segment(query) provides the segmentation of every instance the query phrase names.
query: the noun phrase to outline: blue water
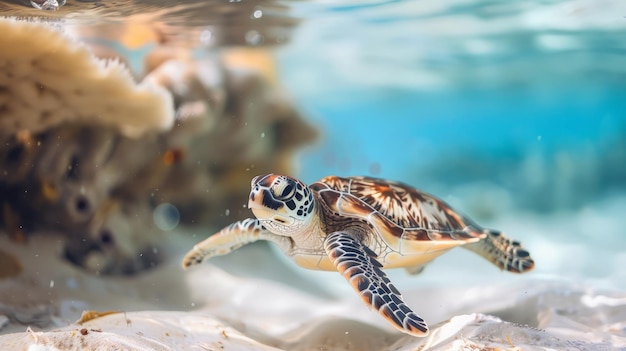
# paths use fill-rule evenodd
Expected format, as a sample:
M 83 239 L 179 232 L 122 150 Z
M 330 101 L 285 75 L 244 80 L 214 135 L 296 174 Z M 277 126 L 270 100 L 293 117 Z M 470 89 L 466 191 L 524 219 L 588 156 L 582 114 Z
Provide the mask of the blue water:
M 626 191 L 626 64 L 623 60 L 626 46 L 626 3 L 581 1 L 477 2 L 369 1 L 342 3 L 307 2 L 294 5 L 293 12 L 304 19 L 288 45 L 277 50 L 281 77 L 300 108 L 324 132 L 320 142 L 300 156 L 300 176 L 309 181 L 331 174 L 349 175 L 362 174 L 402 180 L 422 187 L 438 189 L 472 183 L 493 183 L 509 192 L 519 206 L 538 211 L 583 207 L 588 202 Z
M 435 161 L 447 153 L 461 153 L 475 152 L 487 154 L 491 153 L 505 157 L 525 149 L 536 148 L 552 153 L 565 149 L 606 142 L 623 138 L 626 125 L 626 103 L 623 94 L 609 92 L 597 97 L 587 98 L 586 91 L 581 90 L 555 97 L 549 101 L 537 101 L 522 92 L 507 91 L 419 93 L 401 92 L 388 99 L 371 99 L 338 105 L 327 105 L 305 101 L 300 104 L 312 116 L 311 120 L 323 126 L 325 138 L 318 151 L 309 155 L 311 159 L 305 163 L 304 174 L 329 172 L 368 171 L 360 158 L 380 163 L 382 169 L 394 173 L 393 168 L 408 168 L 413 164 L 422 166 Z M 351 165 L 345 169 L 329 164 L 325 165 L 324 159 L 331 154 L 338 159 L 349 160 Z
M 310 2 L 294 4 L 294 13 L 304 18 L 287 45 L 277 50 L 281 79 L 305 116 L 323 132 L 318 144 L 300 153 L 298 175 L 308 182 L 330 174 L 375 176 L 403 181 L 439 196 L 484 225 L 501 229 L 525 243 L 537 261 L 535 276 L 551 280 L 566 279 L 599 287 L 626 288 L 624 270 L 626 240 L 626 101 L 626 1 L 565 1 L 514 1 L 428 2 L 424 1 Z M 438 272 L 450 278 L 458 265 L 463 265 L 469 257 L 449 255 L 440 259 Z M 493 278 L 485 267 L 485 278 Z

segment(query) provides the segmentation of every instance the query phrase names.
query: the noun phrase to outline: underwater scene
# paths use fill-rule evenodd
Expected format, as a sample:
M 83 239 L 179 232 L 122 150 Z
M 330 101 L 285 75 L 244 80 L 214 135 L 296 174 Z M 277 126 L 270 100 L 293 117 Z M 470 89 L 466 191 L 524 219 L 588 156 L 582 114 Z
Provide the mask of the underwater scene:
M 613 0 L 496 1 L 266 0 L 175 1 L 11 0 L 0 4 L 0 350 L 626 350 L 626 2 Z

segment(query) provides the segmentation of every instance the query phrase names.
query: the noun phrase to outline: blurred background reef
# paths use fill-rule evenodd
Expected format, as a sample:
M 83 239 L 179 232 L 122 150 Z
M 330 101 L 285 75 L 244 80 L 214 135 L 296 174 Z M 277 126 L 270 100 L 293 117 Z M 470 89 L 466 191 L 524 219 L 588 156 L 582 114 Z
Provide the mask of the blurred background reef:
M 0 19 L 0 62 L 0 225 L 13 240 L 27 243 L 30 236 L 43 231 L 64 237 L 64 257 L 70 262 L 97 274 L 131 274 L 158 265 L 163 259 L 163 232 L 174 228 L 177 224 L 218 227 L 244 216 L 250 179 L 259 173 L 292 173 L 292 151 L 313 141 L 317 133 L 293 106 L 277 82 L 273 59 L 267 48 L 246 47 L 254 33 L 268 45 L 273 41 L 285 41 L 288 28 L 297 23 L 287 18 L 274 20 L 271 30 L 285 26 L 279 39 L 265 32 L 264 20 L 255 21 L 254 31 L 246 26 L 255 7 L 248 4 L 236 7 L 181 2 L 169 9 L 174 18 L 185 18 L 185 31 L 151 5 L 100 7 L 101 3 L 69 2 L 55 12 L 41 11 L 37 7 L 54 9 L 54 4 L 32 3 L 33 8 L 19 3 L 1 3 L 0 11 L 16 16 Z M 63 23 L 64 13 L 81 13 L 82 9 L 91 15 Z M 1 275 L 14 274 L 20 262 L 3 266 Z M 214 32 L 207 29 L 205 14 L 216 20 Z M 202 31 L 191 30 L 194 21 L 205 20 Z M 198 50 L 198 38 L 202 38 L 204 47 Z M 176 37 L 180 32 L 194 41 Z M 221 45 L 220 51 L 206 48 Z M 123 15 L 128 22 L 116 22 Z

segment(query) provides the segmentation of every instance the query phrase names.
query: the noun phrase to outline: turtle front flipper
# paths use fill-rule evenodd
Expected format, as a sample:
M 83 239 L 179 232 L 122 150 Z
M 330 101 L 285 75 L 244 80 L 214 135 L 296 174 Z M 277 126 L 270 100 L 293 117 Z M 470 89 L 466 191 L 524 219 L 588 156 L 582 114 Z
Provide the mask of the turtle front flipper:
M 183 268 L 198 264 L 212 257 L 217 256 L 225 255 L 239 248 L 244 245 L 260 240 L 266 240 L 271 241 L 278 245 L 282 250 L 288 252 L 291 248 L 291 239 L 274 234 L 265 229 L 259 220 L 249 218 L 232 224 L 194 246 L 185 256 L 182 261 Z
M 534 262 L 527 250 L 525 250 L 519 242 L 506 237 L 505 235 L 498 231 L 492 230 L 485 230 L 486 236 L 477 242 L 464 245 L 463 247 L 480 255 L 501 269 L 516 273 L 523 273 L 534 269 Z
M 337 269 L 352 286 L 367 305 L 374 308 L 396 328 L 403 332 L 416 336 L 422 337 L 428 335 L 428 327 L 424 320 L 409 308 L 403 301 L 400 292 L 393 286 L 385 273 L 381 270 L 382 264 L 376 260 L 376 255 L 373 251 L 346 232 L 336 232 L 329 235 L 325 241 L 325 250 Z

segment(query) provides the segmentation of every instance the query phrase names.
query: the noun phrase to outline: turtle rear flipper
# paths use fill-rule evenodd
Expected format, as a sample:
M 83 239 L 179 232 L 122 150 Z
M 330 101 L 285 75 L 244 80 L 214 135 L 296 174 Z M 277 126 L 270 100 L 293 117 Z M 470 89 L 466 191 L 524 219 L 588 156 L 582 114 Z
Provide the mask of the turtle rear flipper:
M 534 266 L 534 262 L 527 250 L 525 250 L 519 242 L 508 238 L 499 231 L 491 230 L 485 230 L 486 237 L 477 242 L 464 245 L 463 247 L 480 255 L 497 266 L 501 269 L 516 273 L 523 273 L 531 270 Z
M 384 272 L 380 269 L 382 265 L 376 258 L 376 254 L 366 246 L 356 240 L 348 232 L 334 232 L 327 237 L 324 244 L 326 252 L 337 269 L 352 286 L 366 304 L 376 310 L 396 328 L 403 332 L 416 336 L 422 337 L 428 335 L 429 331 L 426 322 L 407 306 L 402 299 L 400 292 L 393 286 Z

